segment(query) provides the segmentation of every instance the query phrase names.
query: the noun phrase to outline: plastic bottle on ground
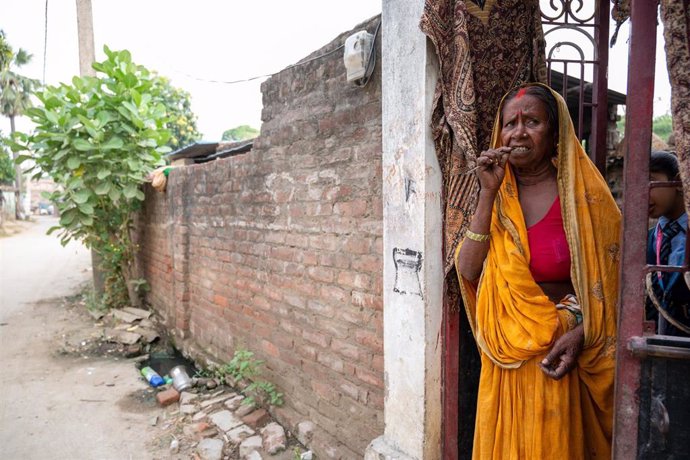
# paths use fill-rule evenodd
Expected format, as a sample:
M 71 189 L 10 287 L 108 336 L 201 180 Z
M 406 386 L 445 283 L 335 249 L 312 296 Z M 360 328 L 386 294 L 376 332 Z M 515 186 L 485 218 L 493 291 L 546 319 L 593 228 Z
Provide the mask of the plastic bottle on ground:
M 156 387 L 163 385 L 165 382 L 163 378 L 150 367 L 146 367 L 142 368 L 140 372 L 141 372 L 142 376 L 146 379 L 151 386 Z

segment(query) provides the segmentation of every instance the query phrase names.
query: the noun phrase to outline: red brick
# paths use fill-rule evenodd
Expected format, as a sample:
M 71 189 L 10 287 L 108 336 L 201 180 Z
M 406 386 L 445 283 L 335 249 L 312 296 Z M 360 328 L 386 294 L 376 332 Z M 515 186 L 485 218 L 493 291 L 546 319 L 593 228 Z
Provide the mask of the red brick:
M 354 201 L 342 202 L 336 203 L 334 207 L 334 214 L 349 217 L 361 217 L 365 215 L 367 210 L 368 204 L 364 199 L 352 200 Z
M 308 252 L 303 252 L 301 260 L 302 264 L 307 265 L 318 265 L 319 261 L 319 256 L 315 253 L 312 251 Z
M 301 309 L 306 308 L 306 302 L 304 298 L 300 296 L 292 294 L 285 294 L 284 297 L 285 302 L 290 305 L 294 307 L 301 308 Z
M 384 370 L 384 360 L 382 355 L 374 355 L 372 358 L 371 364 L 371 368 L 376 371 L 383 372 Z
M 329 304 L 319 301 L 309 300 L 307 305 L 308 309 L 319 315 L 326 317 L 333 317 L 336 311 L 334 307 Z
M 156 394 L 156 398 L 159 404 L 163 407 L 165 407 L 173 403 L 178 401 L 180 397 L 180 393 L 172 387 L 168 389 L 160 392 Z
M 224 308 L 229 306 L 229 301 L 226 297 L 219 295 L 214 295 L 213 298 L 213 303 L 217 305 Z
M 279 260 L 292 261 L 296 260 L 298 254 L 295 249 L 291 248 L 281 247 L 275 247 L 271 249 L 271 258 Z
M 270 421 L 270 416 L 266 410 L 262 408 L 254 411 L 241 419 L 247 425 L 254 429 L 258 428 Z
M 335 355 L 330 353 L 320 352 L 317 357 L 317 362 L 318 362 L 328 367 L 337 372 L 342 373 L 344 369 L 344 365 L 341 359 Z
M 351 294 L 352 304 L 356 306 L 363 307 L 368 309 L 381 310 L 383 309 L 383 302 L 381 296 L 353 290 Z
M 293 233 L 286 235 L 285 242 L 286 245 L 299 248 L 305 248 L 309 247 L 309 239 L 306 235 L 292 234 Z
M 309 342 L 319 346 L 323 348 L 327 348 L 330 341 L 328 337 L 321 333 L 307 330 L 302 331 L 302 337 Z
M 285 287 L 292 289 L 305 296 L 312 297 L 316 297 L 319 292 L 319 284 L 311 282 L 305 282 L 305 280 L 295 279 L 289 282 Z
M 312 217 L 327 216 L 331 215 L 333 211 L 333 206 L 329 203 L 325 202 L 323 203 L 303 203 L 302 205 L 304 208 L 304 215 Z
M 265 298 L 257 295 L 252 298 L 252 305 L 253 305 L 258 308 L 265 310 L 270 310 L 271 308 L 271 303 Z
M 324 266 L 333 267 L 344 269 L 349 268 L 352 259 L 349 255 L 337 253 L 327 253 L 319 256 L 319 264 Z
M 335 272 L 331 269 L 319 266 L 311 267 L 306 271 L 311 279 L 320 282 L 327 283 L 331 283 L 335 278 Z
M 340 395 L 333 385 L 324 383 L 312 379 L 311 383 L 311 387 L 316 395 L 329 401 L 333 404 L 337 405 Z
M 284 233 L 274 232 L 269 232 L 265 234 L 264 239 L 265 242 L 270 243 L 281 244 L 285 242 L 286 236 Z
M 280 351 L 276 345 L 266 340 L 262 340 L 262 349 L 269 355 L 275 357 L 279 357 L 280 355 Z
M 199 441 L 205 437 L 211 436 L 214 434 L 215 430 L 209 423 L 205 422 L 198 422 L 190 425 L 184 426 L 183 430 L 186 435 Z
M 341 271 L 338 276 L 337 282 L 341 285 L 354 288 L 361 289 L 368 289 L 371 284 L 371 279 L 368 275 L 356 272 L 348 271 Z
M 350 236 L 345 242 L 343 246 L 343 251 L 347 253 L 358 254 L 367 254 L 371 251 L 372 243 L 369 238 L 358 236 Z
M 273 335 L 272 339 L 276 346 L 281 350 L 289 350 L 293 348 L 294 342 L 294 338 L 286 334 L 282 334 L 278 333 Z
M 344 290 L 340 288 L 333 286 L 323 286 L 321 289 L 321 294 L 323 302 L 328 302 L 343 303 L 349 300 L 349 294 Z
M 355 335 L 357 343 L 361 344 L 371 349 L 376 352 L 383 353 L 383 344 L 382 337 L 375 333 L 371 331 L 364 329 L 360 329 L 356 331 Z
M 340 201 L 338 200 L 349 198 L 353 190 L 351 186 L 343 185 L 338 186 L 328 187 L 322 191 L 321 199 L 328 201 Z
M 361 352 L 357 347 L 346 341 L 341 339 L 333 339 L 331 343 L 331 347 L 336 353 L 340 354 L 345 357 L 354 360 L 359 360 Z
M 350 335 L 350 330 L 349 325 L 344 324 L 340 321 L 335 320 L 330 318 L 320 316 L 316 318 L 316 328 L 323 332 L 325 334 L 331 337 L 336 338 L 344 339 Z
M 301 344 L 296 348 L 298 353 L 302 356 L 308 359 L 312 360 L 316 360 L 317 355 L 317 351 L 316 348 L 310 345 L 306 344 Z
M 344 383 L 341 383 L 339 387 L 342 392 L 347 395 L 353 399 L 358 399 L 359 393 L 359 388 L 350 382 L 344 381 Z
M 373 393 L 369 393 L 368 402 L 368 403 L 371 407 L 376 409 L 383 410 L 384 406 L 384 398 L 383 394 L 376 392 L 377 393 L 371 392 Z
M 369 323 L 368 319 L 370 315 L 370 310 L 367 310 L 361 307 L 354 307 L 347 305 L 348 306 L 343 306 L 337 310 L 335 318 L 342 324 L 344 321 L 344 326 L 349 328 L 355 325 L 359 327 L 365 326 Z
M 352 259 L 352 269 L 361 272 L 365 272 L 372 273 L 376 275 L 382 275 L 383 267 L 383 261 L 381 257 L 377 255 L 361 255 L 363 256 L 356 257 Z
M 368 370 L 357 367 L 355 373 L 356 376 L 362 381 L 369 384 L 380 388 L 384 388 L 383 375 L 379 373 L 374 373 Z
M 340 241 L 338 237 L 331 235 L 319 235 L 317 236 L 311 236 L 309 239 L 309 243 L 311 248 L 331 251 L 336 251 L 340 245 Z
M 375 241 L 372 249 L 374 254 L 382 254 L 383 252 L 383 239 L 384 238 L 380 237 L 375 240 Z
M 289 321 L 283 320 L 279 323 L 280 328 L 284 330 L 288 334 L 294 336 L 301 336 L 301 332 L 302 332 L 301 328 L 298 326 Z

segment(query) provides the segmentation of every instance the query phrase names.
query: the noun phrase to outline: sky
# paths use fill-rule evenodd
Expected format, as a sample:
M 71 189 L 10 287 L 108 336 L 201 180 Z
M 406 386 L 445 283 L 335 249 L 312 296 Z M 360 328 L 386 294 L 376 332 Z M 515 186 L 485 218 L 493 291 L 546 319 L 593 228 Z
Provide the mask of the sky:
M 343 32 L 381 12 L 381 0 L 351 0 L 347 1 L 313 0 L 185 0 L 92 0 L 96 60 L 104 59 L 103 44 L 112 49 L 129 49 L 134 61 L 171 79 L 173 84 L 188 91 L 192 97 L 192 109 L 198 117 L 197 125 L 205 140 L 219 140 L 224 130 L 245 124 L 260 128 L 262 101 L 259 86 L 264 79 L 232 85 L 205 82 L 200 80 L 229 81 L 278 72 L 327 44 Z M 79 72 L 79 62 L 75 0 L 48 0 L 48 34 L 46 54 L 46 84 L 68 81 Z M 22 74 L 41 79 L 43 71 L 45 0 L 0 0 L 0 26 L 13 48 L 24 48 L 34 55 L 32 64 L 22 68 Z M 9 121 L 2 119 L 0 127 L 6 134 L 9 130 Z
M 171 83 L 191 93 L 193 111 L 198 117 L 197 125 L 205 140 L 219 140 L 224 130 L 244 124 L 260 129 L 262 101 L 259 87 L 263 79 L 233 85 L 214 83 L 205 80 L 231 81 L 277 72 L 324 46 L 341 33 L 381 12 L 381 0 L 197 0 L 193 2 L 180 0 L 92 0 L 96 59 L 104 60 L 103 46 L 130 50 L 134 61 L 171 79 Z M 25 49 L 34 55 L 32 63 L 21 70 L 22 74 L 42 80 L 45 62 L 45 80 L 47 84 L 66 82 L 79 73 L 77 29 L 75 0 L 48 0 L 47 43 L 44 60 L 45 14 L 46 0 L 0 0 L 0 27 L 13 47 Z M 620 32 L 618 43 L 610 52 L 609 87 L 624 93 L 627 81 L 627 40 L 629 29 L 626 23 Z M 659 28 L 655 112 L 656 116 L 670 112 L 670 92 L 663 51 L 663 39 Z M 0 131 L 9 132 L 9 121 L 5 117 L 0 122 Z M 16 123 L 19 130 L 31 129 L 23 118 Z

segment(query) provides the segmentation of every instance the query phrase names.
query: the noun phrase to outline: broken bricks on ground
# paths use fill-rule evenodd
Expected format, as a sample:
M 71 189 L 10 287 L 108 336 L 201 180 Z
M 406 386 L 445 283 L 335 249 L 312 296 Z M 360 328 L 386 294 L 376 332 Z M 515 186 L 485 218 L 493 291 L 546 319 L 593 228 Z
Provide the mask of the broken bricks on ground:
M 170 445 L 171 453 L 176 454 L 184 450 L 195 453 L 203 460 L 274 458 L 284 460 L 295 458 L 294 451 L 288 450 L 288 435 L 282 426 L 274 421 L 266 409 L 258 407 L 252 402 L 247 403 L 245 396 L 222 385 L 213 392 L 208 387 L 213 386 L 213 379 L 195 379 L 193 388 L 178 393 L 173 386 L 163 389 L 157 393 L 156 398 L 161 406 L 173 409 L 170 419 L 162 426 L 173 437 Z M 313 429 L 312 425 L 301 427 L 298 438 L 308 439 Z M 307 452 L 299 457 L 306 459 L 311 458 L 311 453 Z M 299 445 L 299 453 L 306 451 Z M 289 445 L 295 445 L 294 441 Z

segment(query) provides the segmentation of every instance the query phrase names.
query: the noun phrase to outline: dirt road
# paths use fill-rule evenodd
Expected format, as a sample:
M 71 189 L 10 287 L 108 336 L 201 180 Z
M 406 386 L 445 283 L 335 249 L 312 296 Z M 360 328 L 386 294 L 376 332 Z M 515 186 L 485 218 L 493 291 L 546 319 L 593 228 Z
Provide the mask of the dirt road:
M 55 236 L 46 236 L 45 231 L 57 221 L 43 216 L 29 229 L 21 234 L 0 239 L 0 395 L 0 459 L 138 459 L 161 458 L 161 452 L 153 453 L 149 443 L 156 433 L 149 422 L 160 412 L 157 408 L 138 406 L 130 395 L 146 387 L 130 361 L 58 354 L 55 349 L 61 337 L 72 336 L 82 328 L 88 331 L 88 318 L 66 309 L 61 297 L 76 293 L 80 285 L 91 277 L 89 252 L 76 243 L 63 248 Z

